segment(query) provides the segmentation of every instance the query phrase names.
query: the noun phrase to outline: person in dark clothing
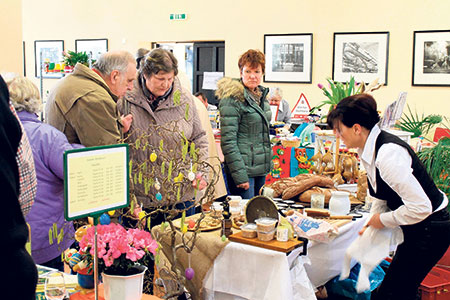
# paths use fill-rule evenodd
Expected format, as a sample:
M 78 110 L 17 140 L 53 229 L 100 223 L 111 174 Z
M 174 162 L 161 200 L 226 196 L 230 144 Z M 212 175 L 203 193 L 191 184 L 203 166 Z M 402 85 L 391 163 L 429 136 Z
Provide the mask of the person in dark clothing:
M 33 260 L 24 247 L 28 237 L 28 229 L 18 201 L 19 191 L 19 178 L 16 157 L 18 147 L 22 134 L 19 122 L 9 109 L 9 93 L 6 84 L 0 75 L 0 176 L 0 184 L 2 188 L 2 216 L 0 219 L 0 227 L 2 231 L 2 246 L 0 249 L 0 255 L 2 258 L 2 266 L 5 271 L 4 277 L 0 282 L 0 288 L 2 292 L 2 298 L 7 299 L 13 299 L 34 300 L 37 281 L 37 270 Z
M 446 251 L 450 244 L 450 223 L 449 214 L 447 210 L 448 200 L 447 196 L 437 188 L 420 160 L 408 144 L 396 136 L 380 129 L 377 124 L 380 119 L 377 110 L 377 104 L 373 97 L 367 94 L 359 94 L 342 99 L 327 117 L 328 126 L 332 127 L 337 137 L 340 137 L 349 148 L 357 148 L 359 156 L 368 176 L 370 194 L 374 199 L 372 203 L 372 212 L 381 211 L 377 208 L 387 204 L 389 211 L 382 213 L 374 213 L 361 233 L 369 226 L 379 229 L 400 227 L 403 234 L 404 242 L 398 246 L 391 264 L 381 285 L 372 294 L 372 299 L 398 299 L 409 300 L 416 299 L 418 288 L 425 277 Z

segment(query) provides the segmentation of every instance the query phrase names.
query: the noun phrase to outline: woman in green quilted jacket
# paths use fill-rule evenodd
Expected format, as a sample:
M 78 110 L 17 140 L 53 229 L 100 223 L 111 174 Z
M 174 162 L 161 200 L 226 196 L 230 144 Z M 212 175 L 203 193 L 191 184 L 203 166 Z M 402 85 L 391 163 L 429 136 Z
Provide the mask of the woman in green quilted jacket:
M 265 70 L 265 56 L 260 50 L 249 50 L 240 57 L 238 64 L 240 72 L 240 80 L 224 78 L 219 81 L 216 95 L 220 100 L 219 105 L 221 129 L 221 147 L 224 155 L 228 189 L 231 195 L 239 195 L 244 199 L 249 199 L 258 194 L 260 189 L 264 185 L 266 174 L 270 171 L 271 161 L 271 147 L 269 135 L 269 124 L 271 117 L 270 105 L 267 100 L 268 88 L 260 86 L 261 80 Z

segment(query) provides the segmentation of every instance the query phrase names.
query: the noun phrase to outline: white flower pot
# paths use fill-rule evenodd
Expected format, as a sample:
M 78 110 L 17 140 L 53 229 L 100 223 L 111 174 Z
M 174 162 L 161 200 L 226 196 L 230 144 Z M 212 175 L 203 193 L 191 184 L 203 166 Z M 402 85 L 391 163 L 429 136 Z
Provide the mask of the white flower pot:
M 148 267 L 142 266 L 137 267 L 143 271 L 139 273 L 134 275 L 124 276 L 110 275 L 102 273 L 105 300 L 141 300 L 142 296 L 144 275 Z

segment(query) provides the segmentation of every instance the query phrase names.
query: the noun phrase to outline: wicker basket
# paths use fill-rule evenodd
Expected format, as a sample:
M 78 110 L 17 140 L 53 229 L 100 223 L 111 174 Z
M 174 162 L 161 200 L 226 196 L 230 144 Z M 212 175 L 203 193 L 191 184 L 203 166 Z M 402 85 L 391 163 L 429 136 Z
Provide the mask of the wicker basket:
M 295 148 L 300 146 L 301 141 L 298 139 L 296 140 L 281 140 L 281 142 L 282 146 L 286 148 L 289 147 L 293 147 Z

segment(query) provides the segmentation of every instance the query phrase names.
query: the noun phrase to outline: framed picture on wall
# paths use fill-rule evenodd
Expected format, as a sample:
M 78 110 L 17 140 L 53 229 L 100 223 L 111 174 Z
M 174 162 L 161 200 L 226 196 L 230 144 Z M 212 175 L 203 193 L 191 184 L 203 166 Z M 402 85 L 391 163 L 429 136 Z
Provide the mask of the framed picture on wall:
M 35 76 L 38 77 L 42 76 L 44 78 L 60 78 L 64 75 L 61 71 L 61 62 L 63 61 L 64 41 L 62 40 L 35 40 L 34 44 L 35 52 Z
M 108 39 L 104 38 L 105 39 L 76 39 L 75 42 L 75 52 L 85 52 L 89 55 L 91 55 L 92 60 L 97 60 L 100 55 L 108 51 Z
M 357 82 L 362 82 L 369 83 L 378 78 L 378 82 L 387 86 L 388 53 L 389 47 L 389 32 L 338 32 L 334 34 L 333 57 L 333 80 L 340 82 L 348 82 L 352 75 Z
M 302 34 L 268 34 L 264 35 L 264 49 L 266 64 L 264 79 L 265 82 L 281 82 L 304 83 L 312 83 L 312 57 L 313 35 L 312 33 L 304 33 Z
M 412 85 L 419 86 L 450 86 L 450 30 L 440 30 L 436 31 L 414 31 L 413 54 L 413 68 Z

